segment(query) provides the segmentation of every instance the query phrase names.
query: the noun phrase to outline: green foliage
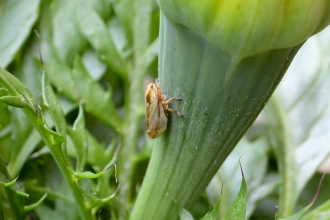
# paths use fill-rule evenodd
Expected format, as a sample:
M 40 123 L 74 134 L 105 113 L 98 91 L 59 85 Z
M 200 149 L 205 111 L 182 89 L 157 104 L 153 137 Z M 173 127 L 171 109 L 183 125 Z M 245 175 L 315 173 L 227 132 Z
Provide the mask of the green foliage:
M 285 218 L 300 210 L 298 219 L 305 214 L 316 191 L 319 177 L 317 170 L 322 161 L 329 155 L 330 111 L 329 99 L 324 98 L 330 85 L 329 68 L 329 30 L 307 42 L 263 112 L 231 153 L 232 149 L 257 116 L 275 88 L 300 45 L 291 50 L 282 49 L 275 54 L 271 52 L 258 55 L 265 63 L 256 66 L 250 62 L 259 60 L 251 57 L 229 65 L 230 57 L 182 26 L 172 26 L 163 19 L 160 40 L 158 36 L 160 11 L 154 0 L 122 0 L 118 1 L 98 0 L 74 0 L 30 1 L 2 0 L 0 7 L 0 218 L 13 219 L 35 218 L 44 219 L 147 219 L 150 214 L 164 214 L 164 219 L 241 219 L 253 217 L 274 218 L 274 207 L 279 205 L 279 216 Z M 143 91 L 147 83 L 153 82 L 158 75 L 157 60 L 160 47 L 159 75 L 164 94 L 183 98 L 182 102 L 169 105 L 185 114 L 183 119 L 169 115 L 168 131 L 156 141 L 149 139 L 145 134 Z M 269 77 L 265 75 L 259 78 L 241 78 L 237 81 L 230 78 L 214 78 L 211 73 L 218 71 L 225 74 L 231 69 L 233 75 L 243 72 L 254 75 L 254 71 L 266 71 L 283 64 L 276 82 L 267 89 L 266 96 L 263 92 L 252 94 L 260 99 L 247 98 L 240 89 L 246 86 L 251 91 L 257 87 L 264 88 Z M 304 219 L 318 218 L 329 211 L 329 194 L 321 188 L 321 193 L 316 203 L 318 207 L 308 213 Z M 229 92 L 218 84 L 223 79 L 239 99 L 228 99 Z M 186 34 L 184 37 L 174 34 L 164 40 L 164 32 Z M 207 92 L 198 87 L 195 81 L 208 85 Z M 245 179 L 241 175 L 238 160 L 241 156 Z M 233 111 L 228 105 L 243 107 Z M 221 173 L 214 176 L 221 164 Z M 208 72 L 204 78 L 198 73 Z M 222 147 L 228 140 L 230 147 Z M 324 185 L 329 184 L 329 180 L 326 176 Z M 217 111 L 215 106 L 225 107 Z M 229 127 L 234 124 L 240 127 Z M 243 108 L 256 110 L 247 111 Z
M 218 220 L 219 218 L 219 209 L 221 201 L 221 197 L 216 204 L 214 206 L 211 212 L 210 213 L 206 213 L 208 214 L 201 219 L 202 220 Z M 245 208 L 244 209 L 245 211 Z
M 239 219 L 243 220 L 245 219 L 246 211 L 247 190 L 246 182 L 244 176 L 242 172 L 243 178 L 242 176 L 242 181 L 240 190 L 237 196 L 231 206 L 229 210 L 224 219 L 230 220 L 233 219 Z

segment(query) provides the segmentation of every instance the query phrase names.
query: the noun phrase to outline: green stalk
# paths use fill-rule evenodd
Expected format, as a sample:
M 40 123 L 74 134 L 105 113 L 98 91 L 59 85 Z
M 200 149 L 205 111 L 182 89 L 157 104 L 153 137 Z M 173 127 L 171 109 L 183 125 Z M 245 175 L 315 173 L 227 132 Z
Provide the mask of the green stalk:
M 78 185 L 77 178 L 72 175 L 68 168 L 65 164 L 63 160 L 62 153 L 58 150 L 61 149 L 61 144 L 55 144 L 55 145 L 50 143 L 49 140 L 45 139 L 43 135 L 40 136 L 42 136 L 44 141 L 49 148 L 53 157 L 61 172 L 63 176 L 63 177 L 68 183 L 72 191 L 77 207 L 79 213 L 81 218 L 82 219 L 86 220 L 93 219 L 91 213 L 90 209 L 83 194 L 83 193 Z
M 273 148 L 278 162 L 277 164 L 279 172 L 281 176 L 282 182 L 280 190 L 279 203 L 279 215 L 282 217 L 286 216 L 291 216 L 294 212 L 295 206 L 297 202 L 299 195 L 295 182 L 295 178 L 297 178 L 295 174 L 295 163 L 293 159 L 294 158 L 295 150 L 290 144 L 289 137 L 285 134 L 291 132 L 285 130 L 291 127 L 286 123 L 291 123 L 287 113 L 282 109 L 280 104 L 281 100 L 276 96 L 266 105 L 269 107 L 265 113 L 265 119 L 268 124 L 276 125 L 278 127 L 273 126 L 272 129 L 277 135 L 273 136 L 277 138 L 270 137 L 272 142 L 273 146 L 279 146 Z M 284 138 L 278 138 L 280 137 L 286 137 Z
M 16 78 L 4 69 L 0 68 L 0 86 L 6 89 L 9 95 L 14 98 L 12 103 L 7 103 L 14 107 L 23 106 L 22 109 L 42 138 L 45 143 L 49 148 L 52 155 L 62 174 L 63 174 L 63 178 L 67 181 L 73 193 L 81 219 L 87 220 L 92 219 L 90 208 L 87 203 L 85 198 L 77 183 L 77 178 L 72 175 L 69 169 L 67 164 L 65 163 L 66 159 L 61 147 L 64 139 L 61 134 L 53 131 L 48 127 L 42 115 L 42 113 L 34 100 L 34 98 L 29 90 Z M 43 84 L 45 89 L 48 86 L 44 78 Z M 16 99 L 15 97 L 19 97 L 21 99 Z M 52 106 L 54 108 L 58 106 Z
M 212 178 L 226 158 L 263 108 L 283 76 L 289 65 L 302 44 L 293 47 L 266 51 L 246 58 L 240 58 L 231 56 L 207 40 L 183 26 L 171 23 L 166 17 L 162 15 L 160 30 L 159 78 L 164 94 L 168 97 L 182 97 L 181 103 L 172 104 L 173 108 L 184 114 L 183 119 L 170 114 L 167 132 L 157 140 L 152 155 L 144 181 L 130 219 L 176 219 L 178 215 L 175 203 L 190 210 L 196 205 L 197 201 Z
M 121 149 L 119 153 L 118 165 L 118 170 L 120 185 L 119 194 L 119 204 L 126 204 L 119 206 L 119 215 L 122 219 L 132 207 L 133 198 L 135 198 L 136 190 L 134 183 L 134 179 L 135 159 L 138 140 L 138 136 L 140 131 L 140 125 L 144 115 L 143 96 L 143 84 L 145 76 L 150 65 L 156 57 L 148 50 L 153 48 L 153 44 L 150 44 L 150 28 L 153 6 L 154 2 L 151 0 L 138 0 L 128 3 L 128 5 L 133 5 L 134 12 L 130 13 L 125 9 L 125 14 L 132 22 L 132 29 L 125 27 L 134 35 L 125 37 L 129 38 L 133 37 L 133 55 L 132 64 L 129 72 L 128 79 L 125 83 L 125 116 L 122 130 Z M 117 2 L 117 7 L 122 7 L 127 8 L 126 1 Z
M 126 97 L 125 100 L 129 100 L 125 105 L 127 106 L 125 119 L 124 126 L 122 132 L 122 138 L 121 149 L 119 155 L 119 164 L 121 164 L 119 167 L 120 184 L 121 184 L 119 191 L 120 199 L 122 204 L 127 204 L 129 207 L 131 204 L 132 184 L 133 166 L 134 157 L 137 143 L 139 127 L 140 122 L 142 118 L 141 110 L 140 112 L 141 104 L 142 90 L 143 80 L 142 82 L 143 77 L 135 77 L 133 81 L 127 85 Z M 128 207 L 120 207 L 122 217 L 127 211 Z M 144 73 L 138 70 L 137 70 L 133 72 L 139 76 Z

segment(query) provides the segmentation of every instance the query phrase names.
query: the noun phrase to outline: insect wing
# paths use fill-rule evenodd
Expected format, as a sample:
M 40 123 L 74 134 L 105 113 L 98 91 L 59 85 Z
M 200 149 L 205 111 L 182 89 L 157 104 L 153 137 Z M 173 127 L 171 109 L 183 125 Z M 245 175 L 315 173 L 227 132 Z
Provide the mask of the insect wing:
M 156 138 L 163 134 L 166 129 L 167 125 L 167 116 L 166 116 L 163 108 L 162 103 L 158 102 L 154 102 L 150 104 L 147 112 L 147 134 L 148 134 L 150 138 Z
M 148 134 L 150 138 L 156 138 L 163 134 L 166 129 L 167 125 L 167 116 L 166 116 L 162 102 L 162 91 L 159 85 L 153 83 L 148 85 L 145 94 L 146 114 L 147 130 L 147 134 Z

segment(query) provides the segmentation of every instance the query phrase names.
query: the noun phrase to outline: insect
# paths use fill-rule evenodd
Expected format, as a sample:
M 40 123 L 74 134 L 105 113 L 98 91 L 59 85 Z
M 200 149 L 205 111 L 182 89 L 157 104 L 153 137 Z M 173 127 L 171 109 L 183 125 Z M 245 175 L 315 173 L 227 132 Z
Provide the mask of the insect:
M 156 138 L 162 135 L 166 129 L 168 120 L 167 113 L 169 111 L 174 113 L 180 117 L 184 116 L 176 110 L 169 107 L 168 108 L 168 104 L 174 100 L 181 100 L 181 98 L 171 98 L 167 100 L 165 95 L 163 94 L 158 82 L 157 78 L 155 83 L 150 83 L 147 87 L 145 93 L 145 101 L 146 117 L 146 121 L 147 133 L 150 138 Z

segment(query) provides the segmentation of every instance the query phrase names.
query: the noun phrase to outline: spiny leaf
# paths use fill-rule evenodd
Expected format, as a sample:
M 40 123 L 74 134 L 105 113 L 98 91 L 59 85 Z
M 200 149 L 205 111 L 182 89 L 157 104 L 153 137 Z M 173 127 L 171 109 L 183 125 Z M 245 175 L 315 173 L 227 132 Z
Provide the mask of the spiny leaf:
M 69 136 L 70 136 L 74 144 L 77 154 L 77 161 L 76 170 L 79 171 L 83 170 L 84 167 L 86 162 L 86 159 L 88 155 L 88 145 L 85 127 L 85 120 L 83 108 L 81 104 L 79 106 L 79 111 L 78 116 L 75 121 L 72 129 L 68 129 Z
M 104 173 L 114 165 L 115 167 L 115 171 L 116 169 L 116 164 L 112 164 L 111 166 L 104 170 L 98 173 L 94 173 L 90 171 L 78 172 L 71 171 L 71 173 L 77 177 L 79 179 L 90 179 L 97 178 L 103 175 L 104 175 Z
M 278 215 L 278 213 L 275 214 L 275 220 L 300 220 L 309 210 L 315 202 L 319 192 L 324 178 L 326 173 L 323 173 L 323 174 L 319 182 L 318 187 L 313 199 L 310 204 L 293 215 L 290 216 L 286 218 L 280 218 Z
M 206 215 L 206 216 L 201 219 L 202 220 L 218 220 L 218 216 L 219 216 L 218 214 L 221 201 L 221 196 L 220 198 L 214 206 L 211 212 Z
M 15 179 L 7 183 L 3 184 L 4 186 L 8 187 L 13 186 L 16 182 L 18 178 L 18 175 Z
M 240 190 L 236 198 L 232 204 L 224 219 L 227 220 L 244 220 L 245 218 L 246 210 L 247 192 L 247 188 L 245 179 L 243 171 L 241 166 L 242 177 L 242 181 Z
M 42 202 L 44 201 L 48 194 L 46 194 L 48 193 L 44 194 L 42 198 L 40 199 L 35 203 L 24 207 L 24 210 L 27 212 L 34 210 L 36 208 L 41 205 Z
M 28 105 L 24 98 L 19 97 L 15 96 L 4 96 L 0 97 L 0 102 L 2 102 L 6 104 L 14 107 L 21 108 L 28 107 Z

